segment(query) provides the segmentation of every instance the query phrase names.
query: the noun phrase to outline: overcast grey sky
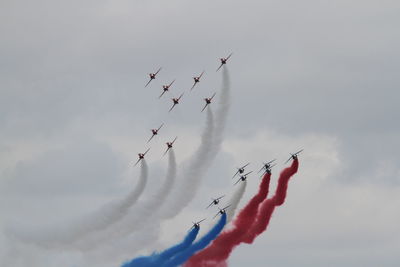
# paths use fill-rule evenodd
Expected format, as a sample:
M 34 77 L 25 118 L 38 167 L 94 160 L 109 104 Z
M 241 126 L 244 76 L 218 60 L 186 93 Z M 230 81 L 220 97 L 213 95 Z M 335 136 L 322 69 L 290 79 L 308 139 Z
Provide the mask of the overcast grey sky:
M 162 135 L 155 139 L 148 160 L 152 177 L 164 176 L 167 160 L 160 157 L 165 141 L 179 134 L 175 152 L 179 163 L 189 156 L 199 142 L 199 134 L 205 119 L 202 109 L 202 98 L 209 96 L 219 88 L 218 58 L 235 52 L 229 62 L 233 98 L 224 144 L 195 199 L 184 212 L 164 225 L 163 242 L 166 247 L 182 237 L 182 231 L 193 218 L 204 214 L 203 206 L 212 195 L 232 190 L 230 178 L 236 167 L 249 160 L 254 171 L 264 160 L 279 158 L 275 173 L 282 168 L 289 152 L 304 148 L 298 173 L 289 186 L 287 203 L 276 210 L 268 230 L 252 246 L 242 245 L 233 254 L 229 266 L 340 266 L 397 266 L 400 261 L 399 207 L 400 201 L 399 137 L 400 37 L 400 3 L 396 1 L 348 0 L 315 1 L 208 1 L 130 1 L 126 0 L 74 1 L 20 1 L 2 0 L 0 8 L 0 226 L 18 222 L 32 227 L 70 221 L 128 192 L 138 171 L 130 165 L 137 153 L 145 149 L 150 129 L 164 122 L 166 126 Z M 24 249 L 19 256 L 34 266 L 79 266 L 79 255 L 65 253 Z M 171 98 L 191 87 L 193 76 L 204 70 L 205 74 L 201 83 L 171 114 L 167 114 Z M 242 205 L 255 193 L 259 181 L 253 176 L 249 183 Z M 160 100 L 161 84 L 176 79 L 170 93 Z M 147 73 L 163 67 L 156 80 L 146 89 Z M 148 195 L 159 181 L 152 178 L 146 191 Z M 1 250 L 10 245 L 1 234 Z

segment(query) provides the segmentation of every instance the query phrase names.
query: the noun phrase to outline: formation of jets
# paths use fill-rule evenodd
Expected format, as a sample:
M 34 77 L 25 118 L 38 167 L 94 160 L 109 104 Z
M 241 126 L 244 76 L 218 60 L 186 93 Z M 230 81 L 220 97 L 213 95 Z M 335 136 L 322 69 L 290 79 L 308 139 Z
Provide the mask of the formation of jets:
M 218 206 L 225 195 L 223 195 L 216 198 L 212 198 L 212 202 L 205 208 L 207 209 L 215 205 L 218 209 L 218 211 L 213 218 L 215 218 L 219 215 L 226 213 L 227 209 L 231 206 L 230 204 L 222 208 Z M 238 175 L 239 179 L 233 184 L 235 185 L 242 181 L 245 181 L 248 177 L 253 171 L 246 172 L 245 168 L 251 163 L 247 163 L 242 166 L 238 168 L 232 179 Z M 263 164 L 261 168 L 258 172 L 263 175 L 267 173 L 270 174 L 272 168 L 277 164 L 272 164 L 277 160 L 275 159 Z M 169 92 L 170 88 L 174 83 L 175 79 L 168 84 L 162 85 L 162 92 L 158 98 L 162 98 L 163 95 L 167 92 Z M 202 71 L 198 76 L 193 77 L 194 82 L 190 90 L 191 92 L 200 81 L 205 72 L 206 71 Z M 152 134 L 147 143 L 149 143 L 155 136 L 159 134 L 160 129 L 164 126 L 163 122 L 159 127 L 151 130 Z M 212 101 L 216 94 L 215 92 L 211 97 L 204 98 L 205 104 L 201 111 L 202 112 L 210 105 Z M 226 58 L 220 58 L 220 65 L 216 70 L 217 72 L 225 65 L 232 55 L 231 52 Z M 172 99 L 173 104 L 169 111 L 170 113 L 174 108 L 175 106 L 179 104 L 181 99 L 184 94 L 184 91 L 180 96 Z M 150 84 L 152 80 L 155 80 L 157 75 L 161 70 L 161 66 L 156 72 L 148 74 L 150 79 L 145 86 L 146 87 Z M 144 153 L 138 153 L 138 159 L 135 166 L 146 156 L 150 149 L 149 147 Z M 171 142 L 166 142 L 167 148 L 164 155 L 172 148 L 177 138 L 176 136 Z M 285 164 L 291 160 L 292 158 L 294 161 L 303 150 L 303 149 L 291 154 L 290 158 L 285 162 Z M 196 228 L 200 228 L 200 223 L 206 219 L 201 220 L 193 223 L 191 229 Z
M 170 91 L 171 86 L 175 83 L 176 79 L 174 79 L 170 82 L 162 85 L 162 91 L 158 98 L 162 98 L 164 94 Z M 162 69 L 160 66 L 156 71 L 148 74 L 149 79 L 145 86 L 146 87 L 154 80 L 158 77 L 157 76 Z M 147 141 L 148 144 L 155 136 L 159 134 L 160 129 L 164 126 L 163 122 L 159 127 L 151 130 L 152 134 Z M 179 95 L 179 97 L 171 98 L 173 104 L 169 110 L 170 113 L 180 101 L 184 94 L 184 92 Z M 194 88 L 200 81 L 205 72 L 206 71 L 202 71 L 198 76 L 193 77 L 194 82 L 190 90 L 191 92 Z M 202 113 L 211 103 L 216 94 L 215 92 L 211 97 L 205 98 L 204 97 L 205 105 L 201 110 Z M 149 147 L 144 153 L 138 153 L 138 159 L 135 166 L 143 159 L 150 149 Z M 172 147 L 177 138 L 177 137 L 171 142 L 166 142 L 167 148 L 163 155 L 165 155 Z M 218 69 L 219 70 L 222 66 L 222 65 L 226 64 L 227 60 L 231 57 L 232 53 L 228 57 L 224 58 L 220 58 L 221 64 Z

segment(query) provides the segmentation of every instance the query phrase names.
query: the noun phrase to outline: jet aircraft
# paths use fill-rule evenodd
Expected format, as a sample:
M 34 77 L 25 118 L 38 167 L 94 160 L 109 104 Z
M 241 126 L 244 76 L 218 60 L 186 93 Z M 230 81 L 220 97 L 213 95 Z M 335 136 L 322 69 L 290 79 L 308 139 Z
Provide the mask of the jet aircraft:
M 227 56 L 229 57 L 224 58 L 220 58 L 221 64 L 216 71 L 218 71 L 222 66 L 226 64 L 228 59 L 232 56 L 233 53 L 232 53 Z
M 149 73 L 150 80 L 148 82 L 145 86 L 146 88 L 152 80 L 156 78 L 156 76 L 159 72 L 161 70 L 161 66 L 155 73 Z

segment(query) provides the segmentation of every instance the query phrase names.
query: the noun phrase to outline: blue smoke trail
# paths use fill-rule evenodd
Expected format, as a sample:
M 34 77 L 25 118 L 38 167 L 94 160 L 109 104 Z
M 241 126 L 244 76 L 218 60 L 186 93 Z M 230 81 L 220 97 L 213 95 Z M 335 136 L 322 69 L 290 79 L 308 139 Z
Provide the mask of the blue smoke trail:
M 180 265 L 184 263 L 193 255 L 198 251 L 203 249 L 217 237 L 224 227 L 226 223 L 227 217 L 226 213 L 223 213 L 218 223 L 203 237 L 200 240 L 193 244 L 189 247 L 178 254 L 174 257 L 163 264 L 162 267 L 175 267 Z
M 153 253 L 152 255 L 148 256 L 142 256 L 134 259 L 129 262 L 123 264 L 122 267 L 153 267 L 159 266 L 163 263 L 167 261 L 178 253 L 184 250 L 190 246 L 196 238 L 199 231 L 199 228 L 194 227 L 187 235 L 182 242 L 161 252 L 157 253 Z

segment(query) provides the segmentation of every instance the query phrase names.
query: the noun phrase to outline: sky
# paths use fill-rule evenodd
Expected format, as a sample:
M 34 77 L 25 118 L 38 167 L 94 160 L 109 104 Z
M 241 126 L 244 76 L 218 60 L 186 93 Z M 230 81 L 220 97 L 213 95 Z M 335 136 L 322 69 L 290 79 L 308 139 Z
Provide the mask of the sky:
M 234 52 L 228 64 L 231 79 L 232 101 L 223 145 L 194 199 L 184 211 L 163 225 L 161 249 L 181 239 L 183 229 L 190 227 L 192 221 L 209 213 L 203 209 L 211 197 L 234 190 L 231 179 L 236 167 L 251 161 L 250 170 L 259 170 L 263 161 L 278 158 L 274 172 L 272 186 L 290 153 L 302 149 L 299 171 L 289 185 L 287 202 L 275 212 L 268 229 L 252 246 L 244 245 L 235 250 L 228 266 L 277 266 L 397 266 L 400 261 L 399 207 L 400 201 L 400 170 L 397 163 L 400 159 L 399 98 L 400 37 L 398 33 L 400 3 L 396 1 L 349 0 L 259 1 L 185 1 L 181 0 L 161 1 L 75 1 L 17 1 L 2 0 L 0 8 L 0 252 L 13 247 L 6 234 L 10 225 L 36 229 L 70 222 L 127 193 L 134 184 L 140 169 L 132 166 L 138 153 L 145 150 L 151 129 L 165 123 L 162 134 L 153 140 L 148 158 L 150 177 L 145 193 L 148 198 L 167 168 L 167 160 L 162 156 L 165 142 L 179 135 L 175 148 L 177 161 L 182 162 L 191 155 L 200 141 L 200 133 L 205 121 L 202 98 L 210 96 L 220 88 L 221 75 L 215 72 L 220 58 Z M 9 266 L 18 267 L 28 261 L 33 266 L 82 266 L 79 254 L 66 251 L 45 250 L 30 245 L 17 249 L 20 262 Z M 203 79 L 188 97 L 171 113 L 167 112 L 171 104 L 169 98 L 177 96 L 192 86 L 192 77 L 205 70 Z M 242 205 L 256 192 L 259 181 L 255 175 L 250 177 Z M 162 84 L 177 79 L 164 99 L 158 99 Z M 155 71 L 162 67 L 157 79 L 144 89 L 149 73 Z

